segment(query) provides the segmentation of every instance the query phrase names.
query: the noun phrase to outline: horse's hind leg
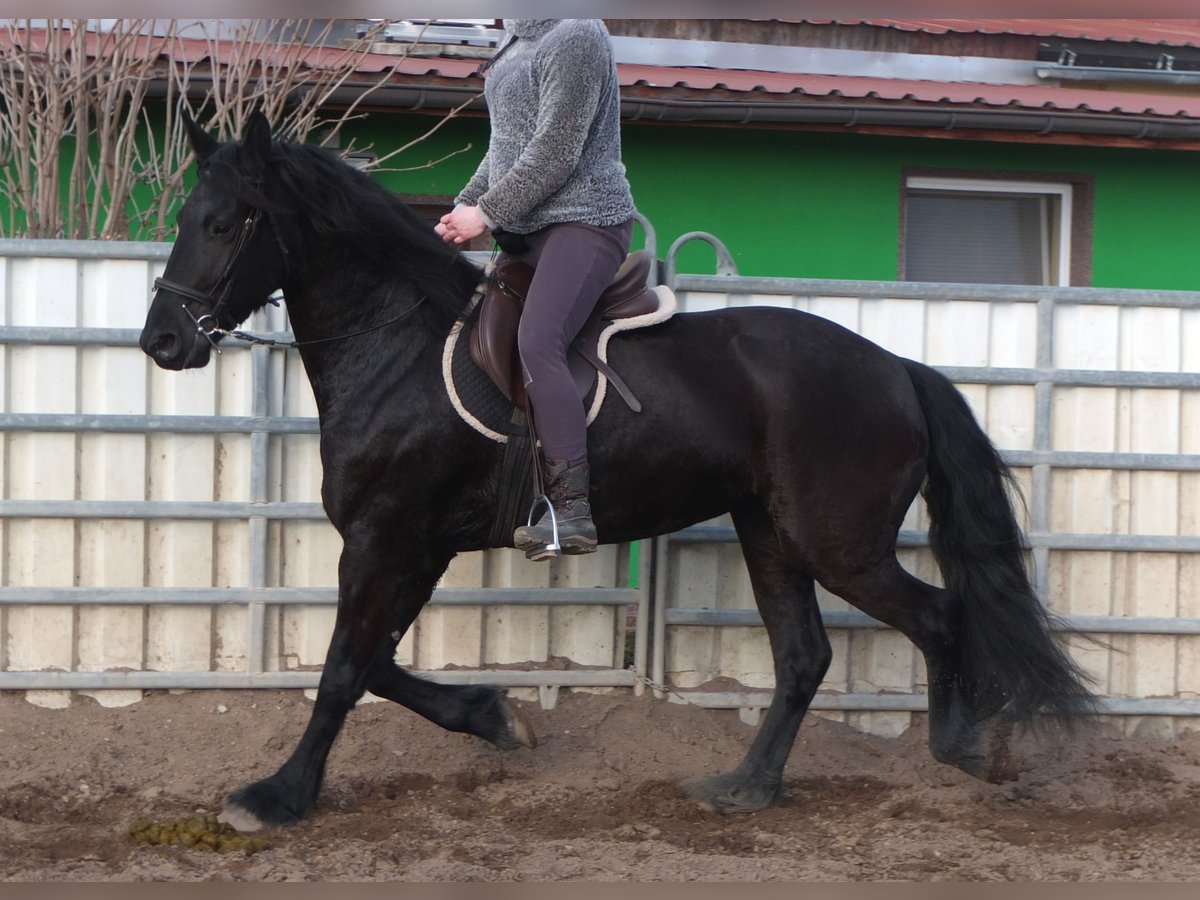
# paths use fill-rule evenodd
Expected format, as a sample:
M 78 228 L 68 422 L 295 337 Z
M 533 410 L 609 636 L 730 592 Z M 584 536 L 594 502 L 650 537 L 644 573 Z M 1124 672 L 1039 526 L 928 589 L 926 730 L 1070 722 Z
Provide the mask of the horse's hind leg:
M 999 781 L 1012 777 L 1012 762 L 1007 749 L 1012 724 L 1002 715 L 981 714 L 969 705 L 962 683 L 961 602 L 955 593 L 926 583 L 904 570 L 894 556 L 854 574 L 837 577 L 820 575 L 823 586 L 869 615 L 902 632 L 916 645 L 925 658 L 928 678 L 929 727 L 930 751 L 935 758 L 984 780 Z
M 770 706 L 747 755 L 734 771 L 687 785 L 688 794 L 705 805 L 723 812 L 749 812 L 771 805 L 780 795 L 783 770 L 803 718 L 830 664 L 832 653 L 820 615 L 812 578 L 786 565 L 772 522 L 763 511 L 734 513 L 734 521 L 742 546 L 757 605 L 766 626 L 774 660 L 776 686 Z
M 369 692 L 402 705 L 449 731 L 468 733 L 483 738 L 501 749 L 532 748 L 538 744 L 533 729 L 519 709 L 509 703 L 500 689 L 487 685 L 447 685 L 418 678 L 395 664 L 394 656 L 398 635 L 392 635 L 385 643 L 370 670 L 367 686 Z

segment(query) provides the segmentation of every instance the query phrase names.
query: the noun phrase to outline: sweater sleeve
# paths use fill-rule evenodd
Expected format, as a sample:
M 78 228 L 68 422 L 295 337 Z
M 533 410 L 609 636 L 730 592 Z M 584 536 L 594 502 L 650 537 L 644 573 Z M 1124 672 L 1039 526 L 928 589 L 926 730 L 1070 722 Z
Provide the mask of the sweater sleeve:
M 512 167 L 477 200 L 480 210 L 502 227 L 526 217 L 563 186 L 573 174 L 584 150 L 611 65 L 606 35 L 593 27 L 568 27 L 545 43 L 535 66 L 539 95 L 534 134 Z

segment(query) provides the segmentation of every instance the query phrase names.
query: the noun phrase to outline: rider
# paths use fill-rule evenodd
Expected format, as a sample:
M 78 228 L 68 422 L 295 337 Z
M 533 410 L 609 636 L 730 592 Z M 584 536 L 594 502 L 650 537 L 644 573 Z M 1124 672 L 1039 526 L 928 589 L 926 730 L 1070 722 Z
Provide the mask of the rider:
M 544 482 L 557 519 L 562 553 L 586 553 L 596 550 L 597 538 L 591 515 L 585 413 L 568 369 L 565 353 L 630 250 L 635 208 L 621 157 L 619 88 L 611 41 L 602 19 L 539 20 L 505 19 L 505 43 L 481 70 L 489 70 L 485 83 L 491 130 L 488 149 L 479 167 L 435 230 L 448 242 L 464 243 L 490 229 L 501 249 L 501 260 L 514 257 L 536 267 L 519 325 L 518 346 L 526 392 L 542 448 Z M 544 558 L 553 535 L 548 515 L 536 524 L 516 528 L 513 544 L 534 559 Z

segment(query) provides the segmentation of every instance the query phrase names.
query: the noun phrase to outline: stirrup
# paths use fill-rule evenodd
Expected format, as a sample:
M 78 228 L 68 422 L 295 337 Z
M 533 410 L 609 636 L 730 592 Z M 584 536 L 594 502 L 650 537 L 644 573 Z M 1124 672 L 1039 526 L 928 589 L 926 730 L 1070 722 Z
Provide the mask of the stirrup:
M 534 514 L 538 508 L 544 506 L 551 525 L 552 538 L 550 543 L 545 545 L 538 549 L 526 551 L 526 557 L 531 560 L 538 560 L 560 556 L 561 546 L 556 512 L 548 496 L 544 493 L 532 503 L 527 519 L 526 526 L 532 528 L 534 524 Z

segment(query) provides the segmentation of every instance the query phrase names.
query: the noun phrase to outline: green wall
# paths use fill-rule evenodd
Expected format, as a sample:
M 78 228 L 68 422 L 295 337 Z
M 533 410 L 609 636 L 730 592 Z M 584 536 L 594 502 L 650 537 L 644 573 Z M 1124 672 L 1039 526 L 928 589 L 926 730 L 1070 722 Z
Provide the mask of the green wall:
M 907 165 L 989 170 L 1060 172 L 1093 176 L 1095 188 L 1093 286 L 1199 290 L 1200 274 L 1200 156 L 1189 152 L 866 136 L 823 132 L 624 124 L 625 159 L 636 202 L 655 229 L 660 257 L 680 234 L 695 230 L 713 233 L 730 251 L 743 275 L 888 280 L 897 278 L 900 172 Z M 410 171 L 380 173 L 379 179 L 397 191 L 453 195 L 470 176 L 487 143 L 487 120 L 466 117 L 452 121 L 392 164 Z M 437 120 L 430 116 L 375 116 L 356 136 L 382 153 L 418 135 Z M 714 252 L 706 243 L 692 242 L 683 249 L 677 266 L 681 272 L 715 272 Z M 424 166 L 460 149 L 458 155 Z

